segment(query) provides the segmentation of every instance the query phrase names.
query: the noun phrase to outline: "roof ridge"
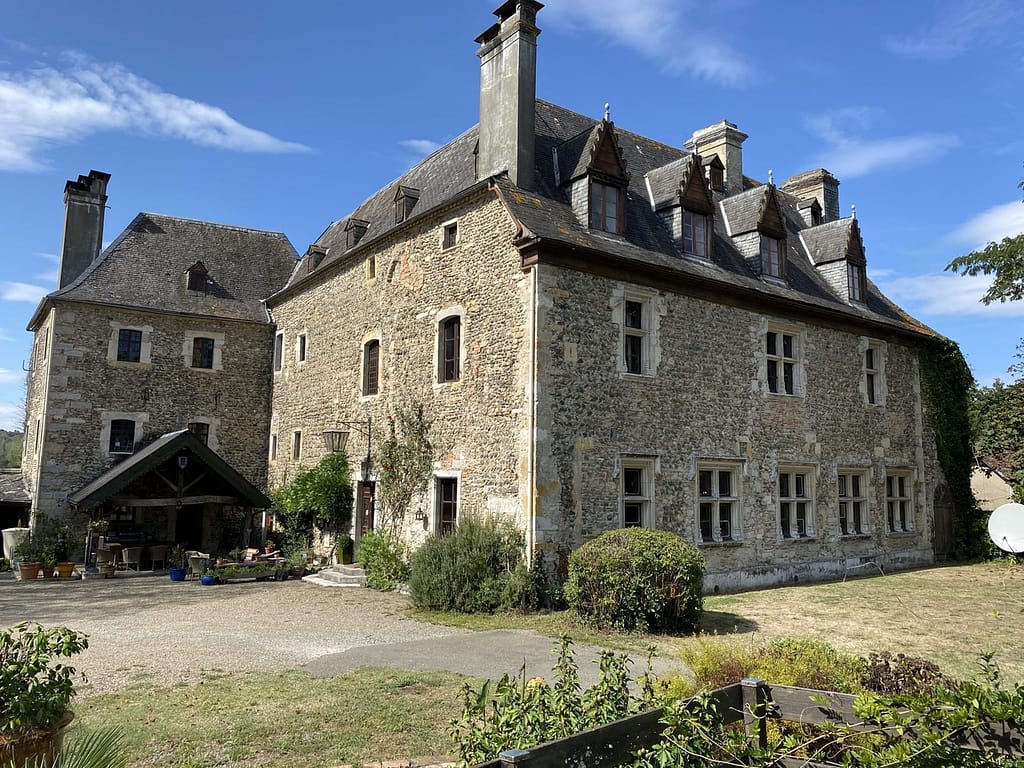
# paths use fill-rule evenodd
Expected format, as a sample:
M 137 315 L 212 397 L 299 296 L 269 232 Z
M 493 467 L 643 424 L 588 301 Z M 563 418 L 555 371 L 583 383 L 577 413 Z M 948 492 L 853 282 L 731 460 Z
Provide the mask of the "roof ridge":
M 266 235 L 282 237 L 287 239 L 287 235 L 282 231 L 260 229 L 205 220 L 146 211 L 141 211 L 136 218 L 141 215 L 187 223 L 202 224 L 222 229 Z
M 692 154 L 684 147 L 676 146 L 662 142 L 652 138 L 621 128 L 616 122 L 615 125 L 617 133 L 639 139 L 648 144 L 654 144 L 664 149 L 679 152 L 685 154 Z M 585 114 L 545 100 L 537 98 L 536 102 L 559 110 L 574 115 L 583 119 L 593 121 L 595 125 L 603 122 L 599 119 L 593 118 Z

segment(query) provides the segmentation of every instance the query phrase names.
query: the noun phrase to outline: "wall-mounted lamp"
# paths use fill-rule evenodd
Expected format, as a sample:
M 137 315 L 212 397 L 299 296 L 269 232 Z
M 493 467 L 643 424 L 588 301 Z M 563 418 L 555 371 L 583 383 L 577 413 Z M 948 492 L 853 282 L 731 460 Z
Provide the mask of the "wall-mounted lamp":
M 357 421 L 340 421 L 338 424 L 352 429 L 367 436 L 367 447 L 366 456 L 363 462 L 363 469 L 364 477 L 369 474 L 371 465 L 372 425 L 372 417 L 368 417 L 365 422 Z M 330 453 L 340 452 L 344 450 L 349 436 L 349 430 L 343 429 L 329 429 L 322 433 L 326 449 Z

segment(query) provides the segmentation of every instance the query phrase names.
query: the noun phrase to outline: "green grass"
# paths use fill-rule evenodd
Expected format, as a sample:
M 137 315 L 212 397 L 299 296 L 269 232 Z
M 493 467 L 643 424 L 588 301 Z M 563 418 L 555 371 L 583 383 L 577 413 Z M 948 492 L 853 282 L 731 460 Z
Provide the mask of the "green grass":
M 451 752 L 446 733 L 449 721 L 456 715 L 458 691 L 467 680 L 477 687 L 483 682 L 450 673 L 414 673 L 391 669 L 364 669 L 329 679 L 312 679 L 300 671 L 275 674 L 229 674 L 209 677 L 199 684 L 162 688 L 137 685 L 113 694 L 98 695 L 77 702 L 75 728 L 94 729 L 118 723 L 125 731 L 131 768 L 179 766 L 259 766 L 263 768 L 356 764 L 389 759 L 411 759 L 420 763 L 446 758 Z

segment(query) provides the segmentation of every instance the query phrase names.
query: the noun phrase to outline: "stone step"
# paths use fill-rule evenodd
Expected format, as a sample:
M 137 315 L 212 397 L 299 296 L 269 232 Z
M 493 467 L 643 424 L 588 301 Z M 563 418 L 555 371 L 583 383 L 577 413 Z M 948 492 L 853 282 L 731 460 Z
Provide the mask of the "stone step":
M 357 566 L 338 565 L 322 569 L 317 573 L 304 577 L 304 581 L 324 586 L 363 587 L 366 583 L 365 571 Z

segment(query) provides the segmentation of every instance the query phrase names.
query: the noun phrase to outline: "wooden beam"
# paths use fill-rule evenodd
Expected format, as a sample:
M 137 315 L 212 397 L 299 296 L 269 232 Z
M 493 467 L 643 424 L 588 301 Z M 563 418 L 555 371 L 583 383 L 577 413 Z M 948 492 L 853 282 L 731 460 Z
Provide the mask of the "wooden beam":
M 198 495 L 196 496 L 184 496 L 179 499 L 177 496 L 164 498 L 146 498 L 123 496 L 114 496 L 110 498 L 110 502 L 123 506 L 140 507 L 172 507 L 180 505 L 192 505 L 210 503 L 237 506 L 246 506 L 243 500 L 234 496 L 208 495 Z

